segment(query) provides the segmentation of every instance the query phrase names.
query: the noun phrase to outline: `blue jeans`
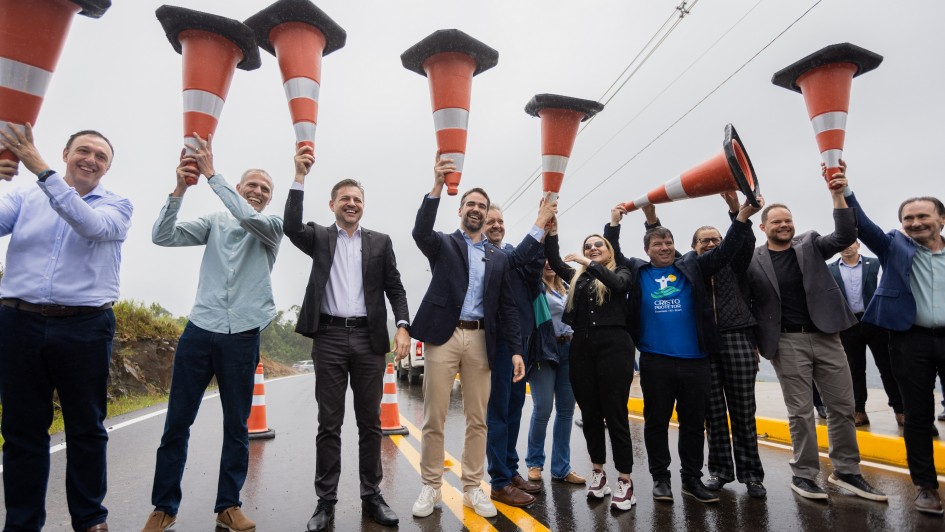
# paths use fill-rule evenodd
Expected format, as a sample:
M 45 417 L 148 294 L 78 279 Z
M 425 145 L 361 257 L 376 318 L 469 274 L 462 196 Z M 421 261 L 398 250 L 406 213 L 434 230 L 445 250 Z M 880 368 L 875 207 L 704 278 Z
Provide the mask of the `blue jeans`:
M 186 458 L 190 428 L 195 419 L 205 391 L 212 377 L 216 376 L 223 413 L 223 441 L 216 502 L 214 511 L 218 513 L 232 506 L 241 506 L 239 494 L 246 477 L 249 457 L 247 423 L 252 403 L 255 371 L 259 358 L 259 330 L 228 334 L 209 332 L 189 322 L 179 340 L 174 360 L 172 383 L 164 432 L 157 453 L 151 504 L 157 509 L 176 516 L 182 499 L 181 484 Z
M 528 437 L 527 457 L 525 461 L 527 466 L 543 468 L 545 463 L 545 443 L 547 427 L 554 406 L 556 414 L 554 424 L 551 460 L 551 473 L 554 478 L 565 478 L 572 470 L 570 463 L 570 440 L 575 403 L 569 375 L 570 361 L 570 342 L 557 344 L 557 353 L 560 361 L 557 367 L 549 363 L 540 364 L 530 372 L 529 381 L 534 407 Z
M 525 379 L 513 384 L 513 369 L 510 350 L 504 342 L 499 342 L 496 358 L 491 369 L 491 389 L 487 409 L 487 468 L 493 488 L 502 488 L 510 484 L 513 477 L 518 474 L 518 455 L 516 449 L 525 397 Z
M 105 521 L 108 513 L 102 502 L 106 494 L 106 446 L 108 437 L 103 424 L 107 407 L 107 383 L 115 320 L 111 309 L 84 315 L 56 318 L 0 306 L 0 399 L 3 405 L 2 434 L 5 440 L 2 459 L 6 518 L 5 530 L 41 530 L 46 520 L 45 501 L 50 467 L 49 428 L 53 418 L 53 391 L 57 390 L 63 415 L 67 447 L 66 484 L 67 501 L 74 530 L 83 530 Z

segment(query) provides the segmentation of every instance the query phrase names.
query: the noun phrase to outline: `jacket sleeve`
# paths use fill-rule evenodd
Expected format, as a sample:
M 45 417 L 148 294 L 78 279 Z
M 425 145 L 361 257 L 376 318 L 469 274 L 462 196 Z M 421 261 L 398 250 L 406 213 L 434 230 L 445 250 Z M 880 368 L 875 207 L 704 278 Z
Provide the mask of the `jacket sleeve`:
M 616 270 L 612 271 L 598 263 L 592 261 L 587 270 L 590 276 L 600 280 L 606 287 L 616 294 L 626 294 L 629 290 L 631 279 L 631 273 L 628 268 L 620 266 Z
M 560 277 L 566 282 L 570 282 L 573 277 L 575 270 L 566 264 L 560 257 L 559 244 L 559 237 L 556 235 L 548 235 L 545 239 L 545 254 L 550 266 L 556 273 Z
M 619 241 L 620 237 L 621 225 L 612 226 L 609 223 L 605 225 L 603 233 L 604 238 L 610 243 L 614 251 L 615 260 L 617 264 L 629 267 L 630 263 L 629 259 L 622 253 Z
M 421 252 L 432 261 L 438 255 L 441 245 L 441 241 L 434 230 L 434 225 L 440 198 L 433 198 L 428 195 L 425 195 L 417 214 L 412 234 L 414 240 Z
M 517 269 L 530 264 L 540 256 L 543 246 L 532 234 L 527 234 L 520 244 L 514 248 L 506 252 L 510 269 Z
M 401 321 L 405 321 L 409 323 L 409 314 L 407 298 L 396 263 L 396 259 L 390 237 L 385 235 L 386 239 L 385 246 L 386 250 L 385 257 L 385 292 L 390 303 L 394 315 L 395 323 Z
M 730 264 L 736 256 L 742 249 L 744 240 L 751 229 L 749 223 L 741 222 L 737 220 L 733 220 L 724 238 L 719 246 L 702 254 L 695 257 L 704 276 L 711 276 Z
M 285 207 L 284 216 L 284 230 L 285 234 L 296 247 L 309 256 L 313 256 L 316 245 L 316 229 L 314 224 L 303 224 L 302 219 L 304 191 L 290 188 Z
M 522 355 L 522 332 L 520 329 L 519 315 L 514 297 L 510 275 L 511 271 L 507 268 L 503 274 L 501 290 L 499 300 L 499 314 L 500 332 L 511 349 L 511 355 L 517 354 Z
M 851 207 L 841 209 L 834 209 L 833 214 L 835 226 L 834 232 L 827 235 L 820 235 L 816 236 L 814 242 L 823 257 L 830 257 L 853 244 L 857 238 L 857 227 L 855 210 Z
M 877 257 L 881 263 L 885 263 L 885 259 L 893 240 L 892 236 L 884 233 L 882 229 L 878 226 L 866 215 L 854 194 L 851 193 L 846 199 L 849 206 L 853 208 L 855 215 L 859 237 L 863 242 Z

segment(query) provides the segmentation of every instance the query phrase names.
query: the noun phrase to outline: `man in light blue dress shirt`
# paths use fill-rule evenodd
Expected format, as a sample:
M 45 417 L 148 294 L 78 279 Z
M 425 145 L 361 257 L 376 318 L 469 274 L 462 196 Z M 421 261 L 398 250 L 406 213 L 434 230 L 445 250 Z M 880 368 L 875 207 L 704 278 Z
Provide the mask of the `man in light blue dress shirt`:
M 216 376 L 223 410 L 223 441 L 216 503 L 217 525 L 233 531 L 255 531 L 255 524 L 242 512 L 239 494 L 246 477 L 249 456 L 247 422 L 252 404 L 255 371 L 259 358 L 260 332 L 276 315 L 270 276 L 283 233 L 283 222 L 279 216 L 262 214 L 271 199 L 273 181 L 264 170 L 248 169 L 234 189 L 214 169 L 210 142 L 196 137 L 200 146 L 194 155 L 183 156 L 177 170 L 177 185 L 162 209 L 152 229 L 152 242 L 165 247 L 206 245 L 201 265 L 196 300 L 175 355 L 167 418 L 156 461 L 152 497 L 154 508 L 143 530 L 162 531 L 174 524 L 182 497 L 181 486 L 190 427 L 194 421 L 205 390 L 212 377 Z M 191 222 L 177 222 L 177 216 L 189 178 L 194 183 L 201 174 L 228 210 L 205 215 Z
M 103 134 L 88 130 L 71 135 L 63 151 L 64 175 L 49 168 L 34 145 L 30 124 L 24 128 L 0 127 L 0 144 L 38 178 L 36 185 L 16 189 L 0 197 L 0 236 L 10 235 L 5 274 L 0 285 L 0 398 L 3 406 L 5 530 L 41 530 L 45 522 L 45 498 L 50 466 L 48 430 L 53 416 L 52 391 L 57 391 L 64 418 L 67 449 L 66 491 L 74 531 L 105 531 L 108 511 L 102 504 L 106 491 L 106 445 L 108 437 L 103 425 L 107 402 L 107 383 L 115 319 L 111 307 L 118 298 L 121 248 L 130 226 L 132 206 L 128 200 L 106 190 L 99 182 L 109 169 L 115 152 Z M 18 172 L 17 162 L 0 159 L 0 180 L 10 180 Z

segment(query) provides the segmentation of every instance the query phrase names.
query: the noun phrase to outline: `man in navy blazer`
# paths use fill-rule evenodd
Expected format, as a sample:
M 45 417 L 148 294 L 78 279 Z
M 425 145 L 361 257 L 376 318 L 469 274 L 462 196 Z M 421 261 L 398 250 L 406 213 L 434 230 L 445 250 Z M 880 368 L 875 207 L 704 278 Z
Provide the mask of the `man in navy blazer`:
M 485 462 L 487 429 L 486 412 L 491 382 L 491 369 L 496 362 L 498 334 L 508 346 L 512 346 L 513 381 L 517 382 L 525 376 L 519 318 L 510 282 L 508 260 L 505 254 L 487 241 L 482 232 L 490 201 L 484 190 L 475 188 L 463 194 L 459 211 L 460 229 L 448 235 L 433 229 L 446 174 L 458 171 L 450 158 L 436 163 L 434 187 L 420 205 L 412 235 L 419 248 L 428 259 L 433 277 L 413 322 L 412 336 L 424 342 L 426 351 L 425 373 L 423 381 L 424 413 L 421 446 L 421 472 L 423 488 L 411 511 L 415 517 L 428 517 L 441 497 L 444 453 L 444 428 L 453 382 L 458 371 L 461 380 L 466 424 L 462 464 L 463 504 L 485 517 L 497 516 L 497 510 L 480 486 Z
M 920 512 L 943 516 L 942 500 L 937 491 L 938 485 L 933 455 L 932 428 L 934 421 L 934 404 L 933 395 L 936 372 L 945 372 L 945 307 L 939 301 L 945 291 L 945 240 L 941 235 L 945 220 L 945 205 L 937 198 L 926 196 L 907 199 L 900 205 L 898 215 L 902 227 L 885 232 L 867 217 L 851 190 L 847 189 L 846 201 L 855 210 L 860 238 L 878 258 L 883 268 L 884 274 L 863 316 L 863 321 L 890 330 L 889 348 L 895 377 L 901 390 L 905 417 L 904 436 L 911 479 L 919 490 L 913 506 Z
M 853 382 L 854 402 L 854 426 L 869 425 L 869 420 L 865 408 L 868 395 L 866 381 L 866 349 L 868 345 L 879 371 L 884 389 L 887 395 L 889 406 L 893 408 L 897 422 L 902 426 L 904 419 L 901 396 L 890 365 L 888 345 L 889 337 L 888 332 L 862 321 L 863 314 L 876 289 L 880 266 L 877 258 L 860 255 L 860 242 L 855 242 L 840 253 L 841 257 L 827 266 L 858 321 L 856 325 L 840 333 L 840 338 L 847 357 Z

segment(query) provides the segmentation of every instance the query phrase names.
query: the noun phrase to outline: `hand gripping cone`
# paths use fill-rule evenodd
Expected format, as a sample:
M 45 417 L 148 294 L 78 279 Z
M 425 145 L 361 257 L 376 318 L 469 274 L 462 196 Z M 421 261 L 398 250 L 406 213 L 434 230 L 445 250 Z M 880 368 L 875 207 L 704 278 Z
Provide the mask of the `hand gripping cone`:
M 317 122 L 318 100 L 321 82 L 321 58 L 345 46 L 346 31 L 308 0 L 280 0 L 246 20 L 245 24 L 253 30 L 260 47 L 277 57 L 282 75 L 284 89 L 289 106 L 298 146 L 306 145 L 313 148 Z
M 741 191 L 752 205 L 759 207 L 756 197 L 760 192 L 760 186 L 752 164 L 735 128 L 729 123 L 725 129 L 725 138 L 722 152 L 674 178 L 663 185 L 632 201 L 621 205 L 629 212 L 653 204 L 665 203 L 679 200 L 706 196 L 728 191 Z
M 537 94 L 529 101 L 525 108 L 527 114 L 541 118 L 541 136 L 543 193 L 553 193 L 549 201 L 556 200 L 562 184 L 567 164 L 573 147 L 580 123 L 592 117 L 605 108 L 600 102 L 552 94 Z
M 257 366 L 254 379 L 254 386 L 252 404 L 250 415 L 247 422 L 248 430 L 250 439 L 271 439 L 275 437 L 275 431 L 267 427 L 264 381 L 264 373 L 263 366 L 260 362 Z
M 22 126 L 28 122 L 35 126 L 43 100 L 64 45 L 72 21 L 76 13 L 92 18 L 100 18 L 111 6 L 111 0 L 0 0 L 0 129 L 7 131 L 8 125 Z M 17 162 L 15 155 L 0 147 L 0 158 Z
M 407 69 L 428 77 L 438 146 L 439 158 L 453 159 L 458 171 L 446 176 L 447 195 L 457 195 L 466 151 L 467 131 L 471 94 L 472 77 L 495 66 L 498 60 L 498 52 L 485 44 L 456 29 L 437 30 L 401 54 L 402 65 Z
M 183 127 L 185 146 L 188 154 L 192 154 L 197 147 L 196 140 L 191 135 L 195 132 L 205 139 L 215 132 L 235 69 L 252 70 L 260 66 L 259 53 L 252 30 L 237 20 L 179 7 L 164 5 L 156 10 L 156 15 L 174 49 L 182 55 L 183 69 Z
M 397 394 L 397 387 L 393 363 L 388 363 L 383 382 L 383 394 L 380 409 L 380 417 L 382 433 L 385 435 L 407 435 L 409 432 L 407 428 L 401 424 L 400 419 Z
M 876 68 L 883 60 L 882 56 L 848 43 L 828 46 L 775 73 L 771 80 L 773 84 L 802 93 L 823 160 L 827 167 L 826 178 L 828 182 L 833 174 L 840 170 L 839 162 L 844 146 L 846 121 L 848 113 L 852 78 Z

